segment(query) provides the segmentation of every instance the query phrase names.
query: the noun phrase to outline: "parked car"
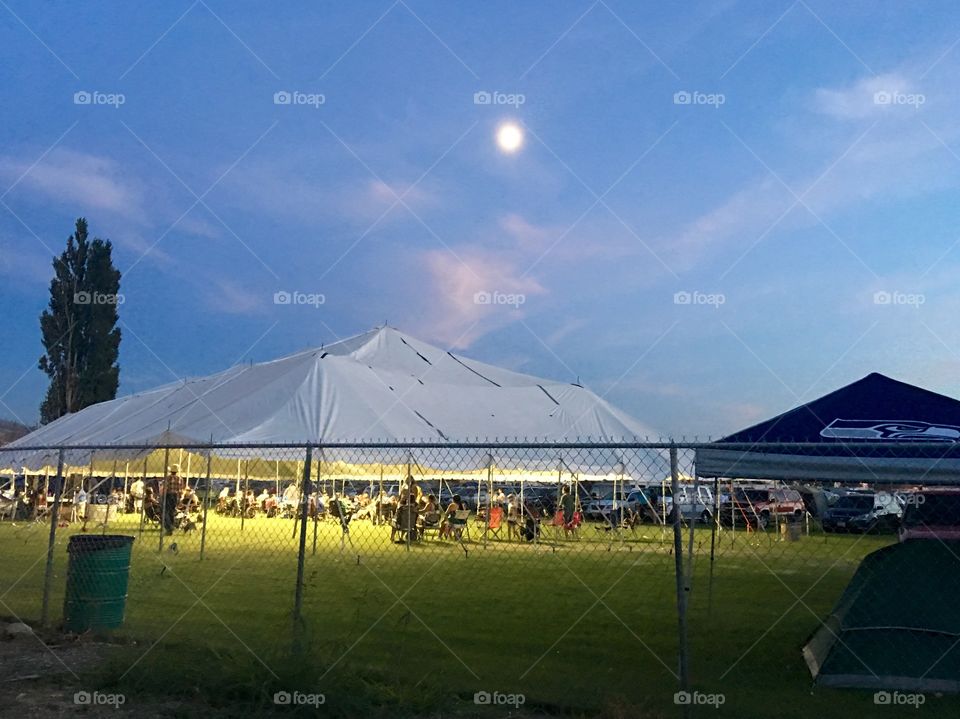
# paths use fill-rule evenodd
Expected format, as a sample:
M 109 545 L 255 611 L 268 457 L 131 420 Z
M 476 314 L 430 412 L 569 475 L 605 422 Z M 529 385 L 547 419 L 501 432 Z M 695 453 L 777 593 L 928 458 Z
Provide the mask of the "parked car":
M 926 489 L 921 492 L 908 494 L 899 535 L 901 541 L 912 539 L 934 539 L 942 541 L 960 540 L 960 488 L 952 487 L 949 488 Z
M 896 495 L 891 493 L 852 492 L 841 497 L 823 513 L 821 520 L 824 531 L 833 532 L 896 532 L 900 524 L 903 513 L 903 508 Z
M 773 518 L 784 517 L 798 520 L 803 517 L 806 510 L 803 500 L 799 492 L 790 488 L 753 487 L 735 489 L 733 499 L 722 503 L 720 509 L 720 522 L 726 526 L 738 525 L 764 529 Z
M 630 498 L 630 494 L 618 488 L 615 493 L 612 487 L 602 491 L 593 493 L 595 497 L 584 503 L 583 510 L 585 518 L 590 519 L 602 520 L 614 511 L 615 504 L 617 508 L 628 507 L 632 508 Z
M 677 506 L 683 519 L 699 521 L 706 523 L 712 522 L 714 506 L 714 496 L 710 487 L 706 485 L 700 485 L 696 486 L 684 484 L 679 486 L 679 494 L 674 497 L 671 486 L 667 486 L 662 496 L 658 497 L 658 515 L 667 517 L 667 521 L 671 521 L 673 517 L 673 507 Z

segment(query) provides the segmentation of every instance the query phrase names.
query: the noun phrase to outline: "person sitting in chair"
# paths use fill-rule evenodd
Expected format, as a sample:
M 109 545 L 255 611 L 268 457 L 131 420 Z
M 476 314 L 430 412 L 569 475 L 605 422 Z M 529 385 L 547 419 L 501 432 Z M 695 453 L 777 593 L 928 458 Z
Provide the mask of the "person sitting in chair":
M 188 513 L 193 511 L 199 506 L 199 499 L 194 489 L 189 487 L 185 487 L 181 495 L 180 504 L 184 512 Z
M 271 489 L 268 493 L 267 497 L 263 502 L 264 511 L 268 517 L 273 517 L 277 514 L 278 501 L 274 490 Z
M 228 507 L 230 493 L 230 489 L 228 485 L 224 485 L 218 496 L 217 503 L 217 511 L 221 514 L 226 514 Z
M 159 523 L 162 520 L 160 506 L 154 495 L 152 488 L 146 487 L 144 490 L 142 505 L 144 516 L 148 521 Z
M 439 509 L 436 497 L 432 494 L 427 496 L 419 518 L 418 528 L 419 536 L 423 538 L 425 529 L 432 528 L 438 528 L 440 524 L 440 518 Z
M 456 513 L 464 509 L 463 503 L 459 494 L 455 494 L 445 511 L 440 530 L 440 538 L 450 537 L 453 538 L 456 532 L 455 517 Z

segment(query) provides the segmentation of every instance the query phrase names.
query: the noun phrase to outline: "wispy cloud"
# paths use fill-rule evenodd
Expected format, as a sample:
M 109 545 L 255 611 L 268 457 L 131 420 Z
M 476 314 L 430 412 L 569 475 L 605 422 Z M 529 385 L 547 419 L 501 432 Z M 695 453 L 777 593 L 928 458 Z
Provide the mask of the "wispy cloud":
M 500 254 L 477 247 L 458 248 L 456 256 L 448 250 L 432 250 L 424 253 L 422 259 L 430 283 L 427 289 L 428 309 L 417 331 L 427 336 L 464 348 L 494 329 L 516 322 L 524 317 L 526 303 L 546 291 L 536 279 L 519 275 L 521 270 L 516 263 Z
M 657 243 L 681 267 L 691 268 L 712 253 L 745 251 L 775 233 L 819 224 L 824 219 L 880 198 L 905 198 L 956 185 L 954 160 L 946 146 L 960 139 L 954 95 L 945 85 L 928 83 L 927 94 L 921 93 L 911 78 L 915 73 L 907 67 L 878 76 L 869 76 L 837 88 L 818 87 L 782 128 L 791 135 L 783 138 L 798 151 L 820 159 L 813 169 L 802 173 L 769 167 L 769 156 L 776 154 L 744 137 L 729 137 L 759 167 L 755 178 L 729 194 L 725 200 Z
M 33 161 L 11 156 L 0 156 L 0 176 L 8 185 L 20 180 L 13 193 L 32 192 L 59 204 L 82 208 L 84 212 L 91 210 L 104 210 L 130 220 L 142 221 L 146 218 L 143 203 L 143 188 L 140 182 L 120 164 L 107 157 L 57 147 L 32 168 Z

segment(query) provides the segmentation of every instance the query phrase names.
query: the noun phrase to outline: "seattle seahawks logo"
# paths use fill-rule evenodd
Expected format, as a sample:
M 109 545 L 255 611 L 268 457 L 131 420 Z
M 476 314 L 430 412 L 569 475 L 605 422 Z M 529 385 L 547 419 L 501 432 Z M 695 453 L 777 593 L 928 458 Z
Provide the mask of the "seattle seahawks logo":
M 943 442 L 960 442 L 960 426 L 944 424 L 933 424 L 921 421 L 910 420 L 904 421 L 852 420 L 836 419 L 820 431 L 821 437 L 835 439 L 856 439 L 878 441 L 920 441 Z

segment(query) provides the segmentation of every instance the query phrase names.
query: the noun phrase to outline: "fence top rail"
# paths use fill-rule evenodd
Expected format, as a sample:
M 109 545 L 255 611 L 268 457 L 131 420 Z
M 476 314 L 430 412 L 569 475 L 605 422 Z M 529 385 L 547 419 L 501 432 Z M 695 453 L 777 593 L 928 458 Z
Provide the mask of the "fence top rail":
M 736 443 L 680 440 L 634 441 L 581 440 L 575 441 L 533 441 L 488 439 L 458 442 L 354 441 L 269 443 L 142 443 L 120 444 L 79 444 L 0 446 L 0 453 L 12 452 L 105 451 L 185 450 L 294 449 L 468 449 L 642 449 L 666 450 L 675 449 L 756 452 L 784 450 L 815 450 L 828 454 L 838 451 L 873 450 L 888 450 L 892 453 L 926 450 L 960 450 L 959 442 L 931 440 L 904 442 L 858 440 L 819 442 L 746 442 Z

